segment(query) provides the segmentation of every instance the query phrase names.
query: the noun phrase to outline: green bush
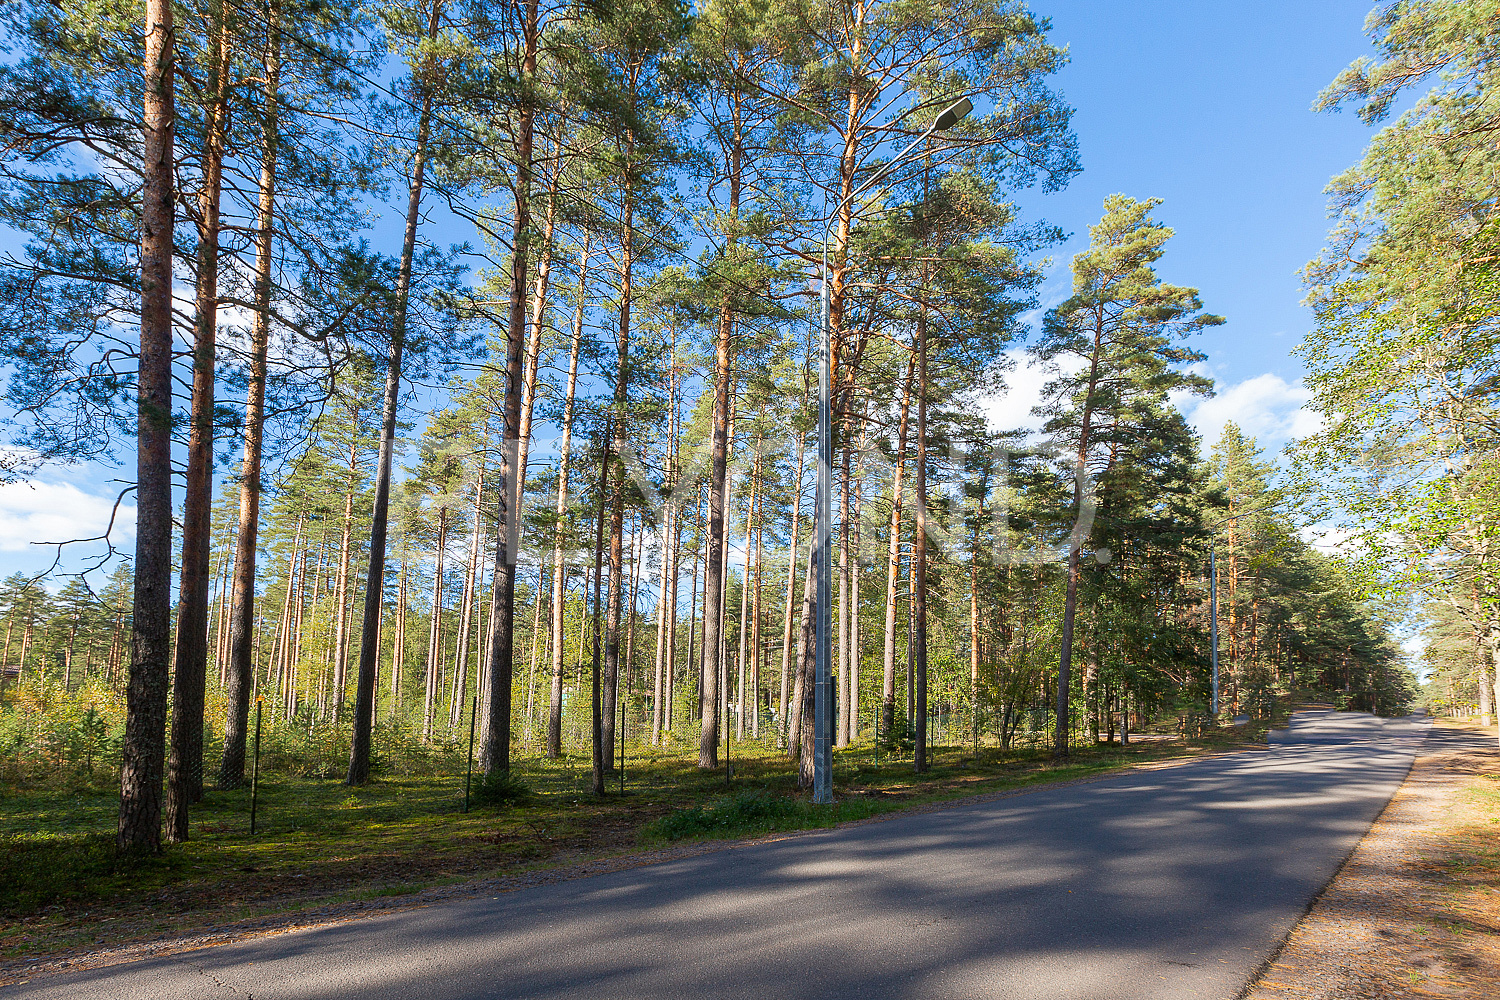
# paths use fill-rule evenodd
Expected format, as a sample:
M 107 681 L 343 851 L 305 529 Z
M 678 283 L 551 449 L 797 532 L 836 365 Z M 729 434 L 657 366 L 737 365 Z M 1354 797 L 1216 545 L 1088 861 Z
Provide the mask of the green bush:
M 892 728 L 888 731 L 882 730 L 879 734 L 879 746 L 882 752 L 891 754 L 898 753 L 909 753 L 913 751 L 915 744 L 915 736 L 904 714 L 898 712 L 894 718 Z
M 0 784 L 21 787 L 41 784 L 53 786 L 107 779 L 115 773 L 124 731 L 124 697 L 93 680 L 67 693 L 59 684 L 29 685 L 7 692 L 7 706 L 0 713 Z
M 474 782 L 470 800 L 479 805 L 502 806 L 523 804 L 533 796 L 533 790 L 522 781 L 509 772 L 502 772 L 482 778 Z
M 855 801 L 839 803 L 830 807 L 820 807 L 800 799 L 781 797 L 765 791 L 745 791 L 735 795 L 716 798 L 704 806 L 675 810 L 648 825 L 643 834 L 646 839 L 672 841 L 695 838 L 751 836 L 781 830 L 820 826 L 868 815 L 876 811 L 872 803 Z

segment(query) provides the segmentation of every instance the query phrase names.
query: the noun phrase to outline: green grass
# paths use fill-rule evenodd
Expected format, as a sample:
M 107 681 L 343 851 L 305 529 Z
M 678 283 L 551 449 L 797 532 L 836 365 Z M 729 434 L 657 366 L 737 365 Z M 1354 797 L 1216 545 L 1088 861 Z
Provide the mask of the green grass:
M 677 809 L 647 824 L 641 832 L 644 843 L 660 843 L 688 839 L 753 837 L 781 831 L 827 827 L 849 820 L 862 819 L 897 807 L 868 799 L 843 801 L 821 806 L 803 800 L 753 790 L 715 798 L 700 806 Z
M 152 857 L 119 857 L 112 848 L 118 794 L 106 777 L 60 789 L 0 788 L 0 959 L 183 933 L 247 917 L 330 905 L 555 865 L 682 840 L 749 836 L 830 825 L 924 803 L 1098 773 L 1123 766 L 1212 749 L 1208 744 L 1159 743 L 1080 750 L 1064 762 L 1039 751 L 1003 753 L 994 748 L 935 748 L 929 773 L 914 776 L 909 759 L 894 761 L 867 744 L 835 752 L 835 805 L 816 806 L 796 788 L 792 764 L 776 749 L 753 744 L 734 746 L 732 783 L 722 769 L 705 772 L 696 767 L 696 749 L 634 747 L 627 761 L 625 795 L 613 774 L 606 797 L 592 796 L 590 760 L 577 753 L 556 761 L 522 757 L 513 767 L 513 783 L 484 790 L 476 779 L 472 811 L 463 813 L 464 775 L 382 776 L 355 790 L 331 779 L 284 773 L 262 774 L 255 836 L 249 833 L 250 790 L 210 791 L 192 810 L 191 839 Z

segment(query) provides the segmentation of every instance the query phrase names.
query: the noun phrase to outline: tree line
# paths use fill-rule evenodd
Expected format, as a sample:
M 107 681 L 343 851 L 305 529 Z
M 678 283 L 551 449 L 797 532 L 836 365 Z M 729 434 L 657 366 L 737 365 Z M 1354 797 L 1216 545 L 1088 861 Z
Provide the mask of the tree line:
M 1497 277 L 1497 95 L 1500 91 L 1500 6 L 1491 0 L 1475 3 L 1435 2 L 1379 4 L 1365 23 L 1377 54 L 1353 63 L 1318 97 L 1317 108 L 1332 111 L 1351 107 L 1364 122 L 1382 125 L 1362 159 L 1330 184 L 1335 221 L 1328 247 L 1304 272 L 1317 325 L 1300 348 L 1315 406 L 1325 417 L 1323 429 L 1303 443 L 1296 472 L 1317 514 L 1337 519 L 1349 534 L 1365 589 L 1395 600 L 1416 597 L 1415 622 L 1423 627 L 1434 702 L 1453 707 L 1473 706 L 1491 722 L 1500 690 L 1500 570 L 1495 543 L 1500 510 L 1496 505 L 1496 336 L 1500 314 Z
M 243 782 L 250 704 L 259 696 L 281 717 L 348 730 L 347 782 L 366 782 L 381 713 L 434 737 L 477 708 L 483 775 L 500 780 L 519 741 L 562 755 L 564 703 L 587 704 L 595 789 L 602 792 L 622 706 L 649 718 L 649 742 L 688 739 L 712 769 L 728 736 L 777 739 L 807 775 L 811 765 L 813 362 L 808 331 L 826 242 L 834 424 L 837 743 L 910 733 L 920 770 L 934 703 L 1007 745 L 1019 727 L 1049 731 L 1057 752 L 1172 712 L 1201 724 L 1208 705 L 1208 549 L 1221 545 L 1227 711 L 1262 711 L 1273 692 L 1302 683 L 1342 691 L 1351 705 L 1391 710 L 1408 695 L 1386 624 L 1348 567 L 1302 542 L 1254 442 L 1232 427 L 1207 457 L 1172 398 L 1211 390 L 1192 339 L 1223 320 L 1156 272 L 1171 236 L 1154 200 L 1112 195 L 1072 268 L 1072 290 L 1022 351 L 1056 226 L 1022 217 L 1017 191 L 1060 188 L 1080 169 L 1067 106 L 1046 84 L 1067 56 L 1020 2 L 893 3 L 606 0 L 602 3 L 147 0 L 142 21 L 99 9 L 16 4 L 5 12 L 15 58 L 0 72 L 6 224 L 26 238 L 1 271 L 14 476 L 48 463 L 137 458 L 130 614 L 116 617 L 126 693 L 118 844 L 124 850 L 186 839 L 188 809 L 202 793 L 206 704 L 222 704 L 219 786 Z M 26 634 L 17 683 L 56 681 L 59 597 L 12 579 L 5 594 L 6 628 Z M 1019 356 L 1049 369 L 1040 435 L 990 428 L 977 414 Z M 979 110 L 854 198 L 892 153 L 961 97 Z M 116 579 L 96 605 L 121 606 Z

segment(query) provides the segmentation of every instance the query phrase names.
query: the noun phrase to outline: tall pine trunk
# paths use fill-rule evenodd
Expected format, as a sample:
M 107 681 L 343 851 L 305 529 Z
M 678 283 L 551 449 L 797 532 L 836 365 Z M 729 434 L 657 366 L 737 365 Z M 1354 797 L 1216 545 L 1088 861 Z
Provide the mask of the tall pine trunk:
M 912 590 L 913 620 L 913 668 L 915 687 L 915 737 L 914 772 L 921 773 L 927 769 L 927 636 L 926 597 L 928 575 L 926 526 L 927 502 L 926 486 L 927 442 L 926 400 L 927 394 L 927 315 L 925 303 L 920 303 L 917 324 L 917 407 L 918 411 L 915 501 L 914 580 Z
M 624 190 L 624 206 L 620 252 L 619 323 L 617 331 L 617 352 L 613 407 L 612 449 L 615 456 L 623 456 L 628 428 L 629 355 L 634 255 L 633 227 L 634 217 L 634 180 L 631 173 L 633 142 L 627 150 Z M 603 738 L 612 751 L 620 667 L 620 621 L 623 597 L 622 557 L 625 466 L 623 461 L 617 461 L 610 503 L 609 546 L 610 583 L 606 621 L 603 709 L 606 714 L 603 724 Z
M 524 494 L 520 464 L 522 403 L 525 390 L 526 298 L 530 260 L 530 197 L 534 171 L 533 156 L 535 110 L 528 95 L 515 115 L 515 158 L 514 209 L 507 323 L 503 441 L 500 454 L 500 503 L 494 571 L 486 684 L 485 732 L 480 764 L 487 779 L 510 772 L 511 713 L 515 618 L 514 593 L 520 531 L 521 504 Z M 529 2 L 526 11 L 522 82 L 528 94 L 534 82 L 538 44 L 537 3 Z
M 1077 537 L 1076 519 L 1081 516 L 1084 489 L 1088 472 L 1087 461 L 1091 435 L 1094 397 L 1099 377 L 1100 360 L 1104 331 L 1102 317 L 1096 322 L 1090 372 L 1082 404 L 1079 442 L 1074 461 L 1074 477 L 1073 508 L 1075 519 L 1074 537 L 1070 537 L 1056 699 L 1055 755 L 1066 758 L 1069 752 L 1071 662 L 1083 539 Z
M 332 717 L 335 724 L 341 721 L 343 701 L 347 687 L 347 661 L 350 642 L 350 622 L 351 606 L 350 593 L 353 538 L 353 506 L 358 473 L 358 443 L 350 442 L 349 463 L 342 522 L 336 584 L 335 632 L 332 650 L 333 663 L 332 676 Z
M 751 663 L 751 687 L 753 698 L 753 713 L 751 719 L 751 735 L 753 739 L 760 739 L 760 719 L 762 676 L 762 659 L 763 639 L 762 635 L 763 561 L 764 510 L 765 498 L 762 494 L 758 503 L 755 528 L 754 585 L 752 605 Z
M 551 616 L 551 680 L 546 748 L 546 756 L 555 759 L 561 755 L 561 721 L 565 651 L 564 632 L 566 601 L 566 568 L 564 555 L 570 452 L 579 361 L 584 325 L 590 244 L 586 241 L 581 251 L 578 275 L 578 295 L 574 315 L 559 448 L 558 491 L 555 513 Z
M 603 795 L 605 790 L 604 731 L 603 733 L 600 642 L 601 636 L 600 610 L 602 564 L 607 507 L 606 503 L 608 476 L 610 461 L 610 435 L 607 430 L 600 438 L 603 445 L 596 495 L 598 510 L 593 556 L 593 609 L 591 691 L 591 742 L 592 790 L 595 795 Z
M 175 107 L 173 85 L 175 70 L 173 7 L 162 0 L 147 0 L 141 234 L 141 291 L 138 408 L 137 528 L 132 636 L 125 739 L 122 748 L 121 787 L 117 840 L 119 849 L 159 851 L 168 695 L 172 510 L 171 483 L 172 315 L 171 310 Z
M 166 837 L 169 842 L 184 842 L 189 836 L 188 806 L 202 799 L 204 697 L 207 668 L 212 487 L 220 213 L 222 167 L 228 124 L 228 35 L 225 23 L 227 2 L 220 2 L 211 16 L 209 40 L 209 90 L 199 207 L 191 424 L 184 498 L 182 558 L 166 802 Z
M 352 739 L 346 783 L 354 787 L 368 780 L 379 650 L 379 633 L 384 581 L 391 475 L 412 270 L 425 176 L 433 99 L 429 92 L 423 96 L 416 137 L 403 242 L 397 278 L 396 301 L 387 360 L 387 376 L 383 400 L 381 433 L 372 516 L 369 557 L 356 684 Z M 434 2 L 428 27 L 428 38 L 436 38 L 442 4 Z
M 708 502 L 708 526 L 706 538 L 704 601 L 704 630 L 700 700 L 701 728 L 698 767 L 708 769 L 718 767 L 719 654 L 723 616 L 723 595 L 725 563 L 726 490 L 730 397 L 732 391 L 731 366 L 731 348 L 734 318 L 728 301 L 721 306 L 717 333 Z
M 239 519 L 236 538 L 229 629 L 226 700 L 228 704 L 219 781 L 220 788 L 235 788 L 243 783 L 248 729 L 249 702 L 254 685 L 255 649 L 257 642 L 255 595 L 267 365 L 271 311 L 275 194 L 279 149 L 280 8 L 276 0 L 271 0 L 264 56 L 264 95 L 261 120 L 261 160 L 256 227 L 255 315 L 252 327 L 244 423 L 244 448 L 240 479 Z
M 448 527 L 447 520 L 447 509 L 444 505 L 438 509 L 438 525 L 427 655 L 425 666 L 425 673 L 423 725 L 423 738 L 430 741 L 442 693 L 441 667 L 443 580 Z
M 794 735 L 789 726 L 789 693 L 793 648 L 793 633 L 795 606 L 794 593 L 799 546 L 800 509 L 805 456 L 805 437 L 799 429 L 796 448 L 796 473 L 793 481 L 792 512 L 784 611 L 781 671 L 777 723 L 780 734 L 790 745 Z
M 753 465 L 751 480 L 751 491 L 746 505 L 745 528 L 745 548 L 742 575 L 741 598 L 738 625 L 736 668 L 736 705 L 735 738 L 741 741 L 744 737 L 746 700 L 745 696 L 747 644 L 750 630 L 747 626 L 749 611 L 750 584 L 752 564 L 752 544 L 756 500 L 759 484 L 759 461 L 757 440 L 757 455 Z
M 455 652 L 453 696 L 450 700 L 450 728 L 457 728 L 461 723 L 463 714 L 467 707 L 470 641 L 476 622 L 476 610 L 484 533 L 482 515 L 482 504 L 485 467 L 482 450 L 475 483 L 474 512 L 460 615 L 460 623 Z

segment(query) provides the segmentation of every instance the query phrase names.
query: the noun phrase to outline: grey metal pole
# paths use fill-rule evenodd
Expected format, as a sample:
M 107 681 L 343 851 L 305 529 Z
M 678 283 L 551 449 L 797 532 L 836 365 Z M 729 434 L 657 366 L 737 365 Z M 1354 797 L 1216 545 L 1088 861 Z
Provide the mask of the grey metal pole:
M 830 305 L 828 255 L 830 229 L 834 219 L 848 202 L 875 184 L 934 132 L 952 127 L 972 112 L 972 103 L 965 97 L 943 111 L 929 128 L 893 157 L 888 163 L 837 204 L 824 226 L 820 299 L 818 447 L 815 544 L 817 554 L 814 701 L 813 802 L 819 804 L 831 804 L 832 730 L 834 704 L 831 689 L 831 478 L 833 455 L 831 432 L 831 384 Z
M 1219 649 L 1218 632 L 1216 568 L 1215 550 L 1211 543 L 1210 559 L 1211 575 L 1211 651 L 1212 682 L 1211 713 L 1216 725 L 1219 709 L 1219 670 L 1218 653 Z

